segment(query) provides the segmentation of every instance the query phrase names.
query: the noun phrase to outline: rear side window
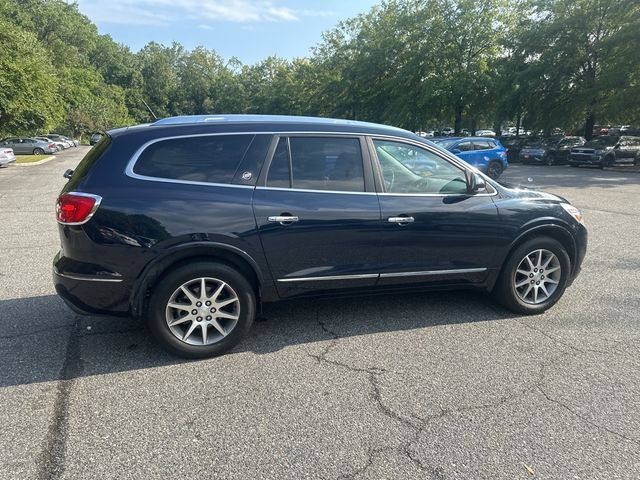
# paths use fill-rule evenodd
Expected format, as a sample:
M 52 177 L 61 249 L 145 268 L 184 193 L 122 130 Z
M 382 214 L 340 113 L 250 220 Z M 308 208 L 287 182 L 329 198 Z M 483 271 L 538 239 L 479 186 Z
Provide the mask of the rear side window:
M 111 144 L 111 137 L 108 135 L 104 135 L 99 142 L 94 145 L 75 169 L 73 175 L 73 182 L 82 179 L 89 171 L 94 164 L 103 154 Z
M 474 141 L 475 149 L 478 150 L 483 150 L 496 148 L 496 144 L 494 142 L 488 141 Z
M 212 136 L 188 137 L 162 140 L 149 145 L 141 154 L 134 165 L 133 173 L 145 176 L 175 180 L 214 183 L 231 183 L 254 137 L 253 135 L 216 135 Z
M 312 137 L 290 137 L 289 139 L 281 138 L 276 149 L 267 177 L 267 186 L 276 187 L 291 187 L 296 189 L 359 192 L 364 191 L 364 175 L 362 154 L 358 138 Z

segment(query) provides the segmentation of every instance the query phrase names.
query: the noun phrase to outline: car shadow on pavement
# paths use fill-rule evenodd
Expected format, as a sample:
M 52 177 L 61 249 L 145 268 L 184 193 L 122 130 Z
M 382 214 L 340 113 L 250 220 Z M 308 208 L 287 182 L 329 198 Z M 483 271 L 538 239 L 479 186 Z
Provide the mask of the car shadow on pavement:
M 151 336 L 144 321 L 128 318 L 80 316 L 70 311 L 56 295 L 44 296 L 0 301 L 0 363 L 4 366 L 0 371 L 0 387 L 64 380 L 71 380 L 75 378 L 160 367 L 197 361 L 181 359 L 164 352 Z M 507 318 L 510 314 L 491 302 L 487 296 L 480 293 L 461 291 L 368 296 L 355 298 L 298 300 L 266 305 L 245 339 L 225 357 L 248 354 L 267 355 L 291 346 L 311 344 L 355 337 L 429 328 L 445 325 L 490 321 Z

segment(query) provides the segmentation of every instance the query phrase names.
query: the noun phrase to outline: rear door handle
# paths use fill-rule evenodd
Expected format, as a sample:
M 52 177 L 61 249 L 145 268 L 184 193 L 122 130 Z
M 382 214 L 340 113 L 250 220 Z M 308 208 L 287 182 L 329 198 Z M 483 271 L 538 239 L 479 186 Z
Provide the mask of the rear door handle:
M 278 216 L 269 216 L 268 219 L 269 222 L 276 222 L 284 225 L 299 221 L 299 217 L 298 216 L 288 215 L 282 215 Z
M 414 217 L 406 216 L 399 216 L 397 217 L 389 217 L 388 220 L 389 223 L 404 224 L 412 223 L 415 222 Z

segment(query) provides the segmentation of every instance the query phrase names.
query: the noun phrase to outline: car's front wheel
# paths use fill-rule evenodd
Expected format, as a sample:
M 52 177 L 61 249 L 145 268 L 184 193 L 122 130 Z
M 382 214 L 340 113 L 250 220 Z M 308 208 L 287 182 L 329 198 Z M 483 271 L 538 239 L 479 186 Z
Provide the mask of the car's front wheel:
M 177 355 L 190 358 L 204 358 L 219 355 L 227 351 L 237 344 L 251 327 L 255 314 L 255 296 L 253 288 L 243 275 L 228 265 L 209 261 L 185 264 L 170 272 L 159 281 L 151 296 L 148 313 L 149 326 L 154 335 L 164 348 Z
M 506 260 L 494 291 L 497 298 L 505 307 L 517 313 L 526 314 L 535 314 L 544 312 L 556 303 L 564 292 L 569 278 L 571 265 L 569 256 L 562 244 L 553 238 L 541 236 L 528 240 L 514 250 Z

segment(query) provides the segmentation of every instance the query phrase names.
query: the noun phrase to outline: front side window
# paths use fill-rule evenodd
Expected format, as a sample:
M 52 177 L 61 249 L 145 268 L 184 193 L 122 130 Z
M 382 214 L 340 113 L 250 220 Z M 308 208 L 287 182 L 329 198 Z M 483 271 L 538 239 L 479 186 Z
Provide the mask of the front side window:
M 462 152 L 471 151 L 475 150 L 474 149 L 472 142 L 461 142 L 456 148 Z
M 364 192 L 364 174 L 362 154 L 358 138 L 310 137 L 291 137 L 280 139 L 272 160 L 267 177 L 267 186 L 274 187 L 290 187 L 295 189 L 358 192 Z
M 382 140 L 374 140 L 375 147 L 384 183 L 385 193 L 412 194 L 463 194 L 467 192 L 467 185 L 464 171 L 431 151 L 409 144 L 399 142 Z
M 175 180 L 214 183 L 231 183 L 241 162 L 253 139 L 254 135 L 216 135 L 212 136 L 187 137 L 162 140 L 149 145 L 138 158 L 133 169 L 134 173 L 145 176 Z

